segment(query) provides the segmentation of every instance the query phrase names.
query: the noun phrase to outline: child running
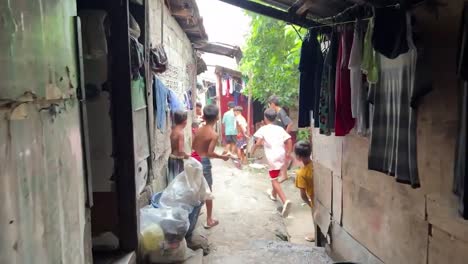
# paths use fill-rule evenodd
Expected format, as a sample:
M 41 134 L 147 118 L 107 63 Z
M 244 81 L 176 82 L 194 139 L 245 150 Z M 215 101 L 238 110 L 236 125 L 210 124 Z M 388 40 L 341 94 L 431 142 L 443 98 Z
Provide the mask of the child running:
M 184 170 L 184 159 L 190 157 L 184 150 L 185 140 L 184 133 L 184 129 L 187 124 L 187 112 L 179 110 L 173 114 L 173 118 L 175 125 L 172 129 L 170 136 L 171 146 L 171 153 L 168 160 L 168 164 L 167 183 L 168 185 L 178 175 Z
M 302 140 L 297 142 L 294 147 L 294 150 L 296 158 L 299 161 L 303 164 L 303 167 L 296 171 L 296 179 L 295 183 L 296 187 L 300 190 L 300 195 L 303 201 L 309 206 L 313 208 L 314 191 L 313 174 L 313 164 L 310 156 L 312 151 L 310 143 L 306 141 Z M 304 238 L 309 242 L 313 242 L 315 239 L 314 235 L 308 235 Z
M 276 120 L 277 114 L 275 110 L 271 108 L 265 110 L 264 115 L 264 121 L 266 125 L 261 127 L 254 135 L 254 136 L 257 141 L 251 152 L 254 154 L 257 148 L 263 144 L 266 158 L 269 166 L 269 173 L 272 184 L 272 190 L 268 190 L 268 194 L 271 200 L 276 201 L 278 195 L 283 204 L 282 215 L 283 217 L 287 217 L 291 206 L 291 201 L 287 200 L 285 195 L 278 180 L 281 168 L 290 159 L 292 148 L 292 143 L 290 135 L 281 127 L 273 124 Z
M 243 117 L 242 113 L 243 109 L 242 106 L 236 106 L 234 109 L 234 113 L 236 120 L 236 124 L 238 133 L 237 138 L 236 145 L 238 153 L 237 153 L 239 158 L 241 162 L 245 164 L 247 161 L 246 156 L 244 151 L 245 151 L 247 144 L 247 140 L 248 136 L 247 131 L 247 122 L 245 118 Z
M 214 152 L 218 139 L 218 135 L 215 131 L 214 127 L 219 117 L 219 108 L 215 105 L 208 105 L 203 110 L 203 118 L 206 123 L 204 126 L 199 128 L 194 137 L 192 147 L 194 151 L 191 155 L 202 163 L 204 176 L 207 181 L 211 191 L 213 182 L 212 173 L 211 169 L 212 169 L 210 158 L 217 158 L 226 161 L 231 157 L 227 155 L 220 155 Z M 207 229 L 211 228 L 219 224 L 219 221 L 213 218 L 212 214 L 213 206 L 213 200 L 206 200 L 207 216 L 207 222 L 203 226 Z

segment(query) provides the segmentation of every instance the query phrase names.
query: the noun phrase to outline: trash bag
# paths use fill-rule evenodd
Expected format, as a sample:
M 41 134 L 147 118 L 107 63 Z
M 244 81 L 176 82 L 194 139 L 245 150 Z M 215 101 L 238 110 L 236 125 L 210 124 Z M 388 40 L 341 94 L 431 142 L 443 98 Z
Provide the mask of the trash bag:
M 142 229 L 142 238 L 141 236 L 142 242 L 143 252 L 156 251 L 160 249 L 163 248 L 163 244 L 165 240 L 164 232 L 160 226 L 158 224 L 154 223 L 147 226 L 146 228 Z
M 177 244 L 171 247 L 167 247 L 162 250 L 158 251 L 152 251 L 147 254 L 147 260 L 151 263 L 173 263 L 178 262 L 176 263 L 182 262 L 194 256 L 195 252 L 187 247 L 186 239 Z
M 142 231 L 146 230 L 150 226 L 156 224 L 162 229 L 164 234 L 165 242 L 169 244 L 179 242 L 183 240 L 188 230 L 190 225 L 188 215 L 190 214 L 185 210 L 179 207 L 169 208 L 154 208 L 151 206 L 147 206 L 140 209 L 140 226 Z
M 161 207 L 172 208 L 177 207 L 182 208 L 190 213 L 194 207 L 199 206 L 206 200 L 214 199 L 211 193 L 207 182 L 203 175 L 203 171 L 201 163 L 194 158 L 190 158 L 184 162 L 184 171 L 175 177 L 173 181 L 169 185 L 163 192 L 159 202 Z

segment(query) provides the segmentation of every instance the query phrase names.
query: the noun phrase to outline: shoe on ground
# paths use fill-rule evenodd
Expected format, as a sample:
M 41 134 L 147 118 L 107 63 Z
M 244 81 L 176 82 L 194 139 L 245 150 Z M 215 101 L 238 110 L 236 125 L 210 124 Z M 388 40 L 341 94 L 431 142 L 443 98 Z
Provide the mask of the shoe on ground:
M 281 215 L 282 213 L 282 217 L 286 218 L 289 215 L 292 203 L 288 200 L 286 200 L 283 206 L 283 209 Z

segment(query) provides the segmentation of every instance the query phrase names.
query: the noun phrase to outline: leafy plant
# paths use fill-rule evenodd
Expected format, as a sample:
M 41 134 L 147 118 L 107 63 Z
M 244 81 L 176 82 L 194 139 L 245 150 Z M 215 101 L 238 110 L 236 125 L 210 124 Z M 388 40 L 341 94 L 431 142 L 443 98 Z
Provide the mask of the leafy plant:
M 300 140 L 304 140 L 310 142 L 310 135 L 311 137 L 310 129 L 308 128 L 302 128 L 297 131 L 297 138 L 298 142 Z
M 278 96 L 284 105 L 290 107 L 297 107 L 299 88 L 299 73 L 298 68 L 300 56 L 301 40 L 292 26 L 288 25 L 284 22 L 249 12 L 247 13 L 251 18 L 251 31 L 243 51 L 243 57 L 240 68 L 244 76 L 250 77 L 246 88 L 246 93 L 251 92 L 252 97 L 262 102 L 266 102 L 269 96 L 274 95 Z M 301 34 L 304 35 L 304 30 L 300 30 Z

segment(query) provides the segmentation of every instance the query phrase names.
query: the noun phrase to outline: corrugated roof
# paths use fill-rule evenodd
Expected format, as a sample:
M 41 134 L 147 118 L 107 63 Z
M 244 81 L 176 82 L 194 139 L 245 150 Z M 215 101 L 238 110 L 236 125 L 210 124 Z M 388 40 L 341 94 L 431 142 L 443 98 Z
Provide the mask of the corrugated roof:
M 205 43 L 209 40 L 203 24 L 203 20 L 201 17 L 195 0 L 165 0 L 166 4 L 169 8 L 173 17 L 177 20 L 178 23 L 187 35 L 190 40 L 194 45 L 199 44 Z

